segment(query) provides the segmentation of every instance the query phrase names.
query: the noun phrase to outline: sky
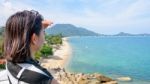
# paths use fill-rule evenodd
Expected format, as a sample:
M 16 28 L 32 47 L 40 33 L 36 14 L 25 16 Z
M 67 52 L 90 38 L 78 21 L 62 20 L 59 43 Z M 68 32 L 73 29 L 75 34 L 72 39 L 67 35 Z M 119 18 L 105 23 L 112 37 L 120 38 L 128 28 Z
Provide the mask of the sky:
M 29 10 L 35 10 L 37 11 L 44 16 L 45 20 L 46 19 L 52 20 L 54 24 L 72 24 L 78 27 L 86 28 L 86 29 L 94 31 L 98 33 L 105 34 L 115 34 L 120 32 L 124 32 L 136 34 L 143 33 L 150 33 L 150 0 L 0 0 L 0 26 L 5 26 L 5 24 L 10 15 L 14 14 L 18 11 Z

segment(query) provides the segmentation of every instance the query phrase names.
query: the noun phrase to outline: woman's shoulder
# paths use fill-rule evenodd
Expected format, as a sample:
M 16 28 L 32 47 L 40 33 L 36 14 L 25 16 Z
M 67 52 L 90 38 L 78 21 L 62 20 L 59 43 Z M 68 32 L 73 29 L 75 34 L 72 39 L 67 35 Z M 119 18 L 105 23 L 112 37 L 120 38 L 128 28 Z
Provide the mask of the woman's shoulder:
M 42 70 L 41 68 L 42 68 L 39 64 L 39 66 L 29 63 L 17 63 L 16 65 L 15 63 L 16 70 L 12 70 L 11 67 L 8 67 L 10 70 L 9 69 L 10 73 L 14 73 L 12 75 L 16 78 L 19 74 L 20 73 L 19 81 L 20 79 L 20 81 L 24 81 L 28 83 L 34 83 L 38 84 L 38 83 L 42 84 L 46 84 L 50 83 L 53 79 L 53 77 L 50 73 L 46 73 L 43 68 Z M 12 72 L 14 71 L 19 71 L 17 72 Z
M 19 63 L 17 64 L 25 69 L 39 73 L 44 75 L 48 76 L 45 72 L 38 67 L 32 64 L 24 63 Z

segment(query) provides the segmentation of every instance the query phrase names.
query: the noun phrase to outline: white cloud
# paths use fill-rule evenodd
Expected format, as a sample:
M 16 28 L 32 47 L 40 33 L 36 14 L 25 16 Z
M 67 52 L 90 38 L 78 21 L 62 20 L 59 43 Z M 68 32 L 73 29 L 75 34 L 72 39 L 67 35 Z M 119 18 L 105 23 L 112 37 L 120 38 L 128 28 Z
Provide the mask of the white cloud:
M 150 2 L 145 0 L 137 0 L 136 2 L 132 4 L 125 10 L 121 13 L 120 13 L 117 15 L 117 19 L 128 19 L 135 18 L 137 16 L 144 14 L 145 11 L 149 11 L 150 9 L 147 8 L 150 8 Z
M 25 10 L 29 10 L 33 9 L 33 7 L 23 3 L 19 2 L 12 3 L 12 1 L 10 0 L 5 0 L 1 1 L 3 3 L 0 3 L 0 7 L 1 11 L 0 14 L 1 22 L 0 20 L 0 25 L 4 26 L 5 23 L 8 17 L 14 13 L 18 11 L 21 11 L 27 9 Z
M 34 9 L 39 11 L 45 18 L 50 19 L 54 21 L 54 23 L 70 23 L 79 26 L 84 27 L 91 28 L 96 31 L 102 32 L 102 30 L 107 31 L 107 30 L 112 31 L 119 30 L 119 31 L 123 30 L 122 28 L 127 26 L 131 28 L 135 28 L 132 30 L 136 30 L 135 26 L 145 26 L 145 25 L 149 26 L 148 24 L 150 21 L 150 17 L 142 18 L 139 17 L 149 14 L 148 13 L 150 14 L 150 1 L 148 0 L 135 0 L 128 4 L 122 4 L 126 6 L 124 7 L 122 7 L 122 5 L 118 5 L 118 7 L 120 6 L 120 9 L 116 11 L 117 10 L 115 10 L 117 6 L 114 5 L 121 4 L 121 0 L 111 0 L 107 1 L 103 0 L 96 0 L 96 2 L 92 1 L 93 4 L 90 3 L 90 1 L 84 0 L 77 0 L 82 3 L 81 9 L 71 10 L 70 8 L 66 8 L 66 6 L 68 2 L 67 0 L 63 1 L 56 0 L 56 1 L 51 0 L 47 0 L 45 1 L 43 7 L 42 4 L 40 6 L 39 3 L 42 3 L 37 1 L 38 5 L 37 3 L 35 7 L 31 4 L 30 3 L 29 5 L 30 1 L 27 2 L 29 3 L 21 2 L 18 0 L 14 3 L 8 0 L 4 2 L 3 3 L 2 7 L 0 4 L 0 9 L 3 9 L 1 13 L 0 12 L 0 17 L 4 16 L 7 17 L 16 11 L 20 10 L 29 9 Z M 94 9 L 93 5 L 97 5 L 97 9 Z M 37 2 L 32 1 L 30 2 L 32 3 L 36 3 Z M 76 4 L 73 6 L 81 6 L 77 4 Z M 114 8 L 109 8 L 113 5 Z M 126 1 L 128 2 L 130 0 Z

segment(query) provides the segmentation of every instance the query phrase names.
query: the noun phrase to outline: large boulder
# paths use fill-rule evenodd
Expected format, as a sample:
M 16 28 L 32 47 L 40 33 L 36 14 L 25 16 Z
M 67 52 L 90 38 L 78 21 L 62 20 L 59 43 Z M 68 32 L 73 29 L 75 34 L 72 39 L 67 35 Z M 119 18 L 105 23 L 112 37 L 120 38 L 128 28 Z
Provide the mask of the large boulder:
M 116 79 L 119 81 L 128 81 L 126 82 L 132 81 L 132 78 L 128 77 L 120 77 Z

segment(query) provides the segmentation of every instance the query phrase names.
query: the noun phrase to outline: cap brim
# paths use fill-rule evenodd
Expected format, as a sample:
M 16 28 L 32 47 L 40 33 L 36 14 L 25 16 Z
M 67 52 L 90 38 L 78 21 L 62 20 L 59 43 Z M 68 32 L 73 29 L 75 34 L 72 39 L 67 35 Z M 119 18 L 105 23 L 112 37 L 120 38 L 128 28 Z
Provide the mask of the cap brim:
M 43 28 L 46 28 L 52 24 L 53 24 L 53 22 L 49 20 L 43 20 L 42 23 Z

